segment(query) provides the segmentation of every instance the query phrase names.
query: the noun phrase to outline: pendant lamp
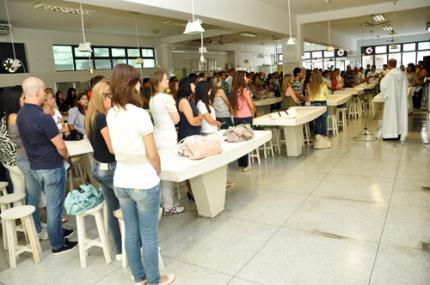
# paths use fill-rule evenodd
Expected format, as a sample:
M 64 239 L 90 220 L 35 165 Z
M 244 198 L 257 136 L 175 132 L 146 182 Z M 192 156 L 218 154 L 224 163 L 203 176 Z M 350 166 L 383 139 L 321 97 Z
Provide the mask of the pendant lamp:
M 191 0 L 192 4 L 192 19 L 188 21 L 188 22 L 185 29 L 184 34 L 194 34 L 201 33 L 205 32 L 204 27 L 203 29 L 202 24 L 203 22 L 199 19 L 195 18 L 194 1 L 195 0 Z

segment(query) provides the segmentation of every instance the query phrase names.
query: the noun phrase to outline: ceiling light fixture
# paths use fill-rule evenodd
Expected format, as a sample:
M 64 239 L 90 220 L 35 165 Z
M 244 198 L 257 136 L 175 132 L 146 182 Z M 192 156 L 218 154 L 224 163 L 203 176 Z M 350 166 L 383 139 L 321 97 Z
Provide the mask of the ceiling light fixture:
M 328 44 L 327 51 L 332 52 L 334 51 L 334 47 L 331 44 L 331 22 L 332 21 L 328 20 Z M 330 2 L 331 2 L 330 0 L 326 0 L 326 2 L 328 6 L 328 12 L 330 12 Z
M 373 15 L 372 18 L 375 22 L 381 22 L 385 21 L 385 17 L 381 14 L 377 14 L 379 15 Z
M 94 72 L 94 70 L 91 58 L 92 50 L 91 43 L 86 41 L 84 23 L 84 16 L 82 2 L 81 0 L 80 5 L 81 14 L 80 12 L 81 24 L 81 26 L 83 38 L 83 43 L 80 43 L 78 49 L 81 52 L 88 52 L 89 54 L 88 59 L 89 57 L 88 63 L 89 61 L 89 71 L 92 75 Z
M 429 32 L 430 32 L 430 23 L 429 21 L 426 25 L 426 31 Z
M 392 31 L 393 29 L 391 25 L 387 24 L 386 24 L 382 26 L 382 29 L 385 31 Z
M 8 1 L 4 0 L 5 7 L 8 23 L 9 30 L 9 34 L 11 39 L 12 50 L 13 54 L 13 58 L 6 58 L 3 62 L 3 68 L 10 73 L 14 73 L 15 72 L 21 67 L 23 67 L 25 75 L 26 77 L 27 75 L 25 68 L 22 63 L 16 56 L 15 45 L 12 31 L 12 27 L 10 19 L 9 11 L 8 7 L 7 2 Z
M 246 33 L 241 33 L 240 35 L 244 37 L 257 38 L 257 35 L 255 34 L 244 32 Z
M 33 7 L 34 9 L 38 9 L 46 11 L 55 12 L 59 12 L 71 14 L 83 14 L 87 16 L 90 16 L 95 14 L 96 12 L 92 10 L 86 10 L 78 9 L 67 7 L 52 5 L 41 3 L 35 3 Z
M 188 22 L 185 29 L 184 34 L 194 34 L 201 33 L 205 32 L 204 27 L 203 29 L 202 24 L 203 22 L 199 19 L 195 18 L 194 0 L 191 0 L 192 4 L 192 19 L 188 21 Z
M 206 47 L 204 47 L 203 33 L 200 33 L 201 37 L 201 47 L 199 48 L 200 56 L 200 63 L 204 64 L 205 62 L 206 64 L 206 59 L 204 55 L 205 51 L 207 54 L 207 50 Z
M 139 35 L 138 26 L 137 17 L 135 14 L 134 18 L 135 24 L 136 40 L 137 48 L 139 56 L 135 59 L 136 64 L 140 64 L 139 65 L 143 64 L 143 59 L 144 58 L 140 57 L 140 46 Z
M 296 44 L 296 40 L 292 35 L 291 17 L 290 1 L 291 0 L 288 0 L 288 6 L 289 22 L 289 37 L 287 41 L 287 45 L 294 45 Z

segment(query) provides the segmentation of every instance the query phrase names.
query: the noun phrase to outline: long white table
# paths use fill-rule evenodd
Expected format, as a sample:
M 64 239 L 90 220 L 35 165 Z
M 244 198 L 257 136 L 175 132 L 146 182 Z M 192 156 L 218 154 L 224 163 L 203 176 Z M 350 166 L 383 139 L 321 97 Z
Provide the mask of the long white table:
M 303 125 L 309 122 L 314 120 L 320 116 L 327 111 L 327 107 L 311 106 L 306 106 L 302 107 L 292 107 L 297 111 L 298 115 L 294 118 L 282 118 L 272 119 L 270 114 L 269 114 L 253 119 L 253 124 L 260 126 L 276 126 L 283 128 L 286 143 L 287 156 L 298 156 L 302 154 L 303 142 Z
M 190 181 L 199 215 L 212 218 L 216 216 L 224 210 L 226 189 L 227 171 L 227 164 L 234 161 L 242 156 L 247 154 L 253 150 L 271 140 L 272 134 L 270 131 L 255 131 L 255 138 L 249 141 L 244 142 L 232 143 L 225 142 L 222 133 L 225 131 L 221 131 L 216 134 L 206 137 L 220 140 L 223 151 L 221 154 L 213 156 L 200 160 L 192 160 L 188 158 L 179 156 L 177 152 L 177 147 L 159 151 L 161 162 L 161 171 L 160 178 L 167 181 L 180 182 L 190 179 Z M 70 155 L 79 155 L 91 153 L 93 151 L 86 137 L 84 140 L 75 142 L 67 142 Z
M 334 107 L 345 104 L 346 103 L 350 100 L 352 99 L 353 93 L 349 92 L 347 92 L 341 93 L 336 91 L 334 94 L 330 94 L 328 97 L 327 102 L 327 106 L 332 107 L 332 106 Z
M 282 102 L 282 97 L 268 97 L 268 98 L 257 100 L 253 100 L 254 104 L 255 105 L 257 109 L 257 113 L 261 114 L 265 114 L 270 113 L 271 109 L 271 105 L 276 104 Z

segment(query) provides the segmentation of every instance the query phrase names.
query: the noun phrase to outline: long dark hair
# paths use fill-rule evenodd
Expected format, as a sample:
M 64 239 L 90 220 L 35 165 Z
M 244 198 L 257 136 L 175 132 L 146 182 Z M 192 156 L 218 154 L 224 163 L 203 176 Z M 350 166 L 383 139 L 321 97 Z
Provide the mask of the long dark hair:
M 246 75 L 246 71 L 237 71 L 237 75 L 233 78 L 233 87 L 230 96 L 230 101 L 233 108 L 236 112 L 238 105 L 238 97 L 247 87 L 246 81 L 245 79 Z
M 204 81 L 200 81 L 202 82 L 198 82 L 196 86 L 196 101 L 198 102 L 199 100 L 203 102 L 205 105 L 209 113 L 211 113 L 211 111 L 209 101 L 209 96 L 208 94 L 210 90 L 212 87 L 212 83 L 210 82 Z
M 111 75 L 111 79 L 112 103 L 121 107 L 125 108 L 126 104 L 132 104 L 141 108 L 143 105 L 142 99 L 140 95 L 140 91 L 136 90 L 135 87 L 138 82 L 140 82 L 140 74 L 138 70 L 131 66 L 126 64 L 117 64 L 113 70 Z
M 182 78 L 179 82 L 179 85 L 178 90 L 177 97 L 178 103 L 181 99 L 185 98 L 189 98 L 191 96 L 192 92 L 191 88 L 191 84 L 196 84 L 196 79 L 193 77 L 184 77 L 186 78 Z
M 305 78 L 303 84 L 303 88 L 302 93 L 304 97 L 306 93 L 306 89 L 308 84 L 310 80 L 311 74 L 312 74 L 311 70 L 307 69 L 306 72 Z
M 21 86 L 17 84 L 17 86 L 6 88 L 3 90 L 2 101 L 3 104 L 2 109 L 2 114 L 6 117 L 6 121 L 7 123 L 8 116 L 11 114 L 17 114 L 20 109 L 21 109 L 20 102 L 20 97 L 22 96 L 23 90 Z
M 67 93 L 66 100 L 68 107 L 73 107 L 75 103 L 76 95 L 77 95 L 76 93 L 76 89 L 71 87 L 71 88 L 68 89 Z M 72 92 L 74 92 L 74 95 L 72 95 Z
M 82 97 L 87 96 L 88 98 L 88 96 L 86 92 L 83 92 L 79 93 L 76 99 L 76 103 L 75 104 L 78 109 L 79 110 L 81 114 L 85 115 L 86 112 L 86 108 L 80 105 L 79 102 Z

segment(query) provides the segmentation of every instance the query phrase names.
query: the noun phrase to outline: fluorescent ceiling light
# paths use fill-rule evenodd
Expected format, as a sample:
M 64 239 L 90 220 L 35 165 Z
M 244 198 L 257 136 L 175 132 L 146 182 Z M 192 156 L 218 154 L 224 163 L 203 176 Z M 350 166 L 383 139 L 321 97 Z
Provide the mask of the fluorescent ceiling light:
M 296 39 L 295 38 L 290 36 L 287 41 L 287 45 L 295 45 L 296 43 Z
M 33 5 L 34 9 L 38 9 L 46 11 L 55 12 L 59 12 L 71 14 L 81 14 L 81 10 L 79 9 L 61 6 L 52 5 L 41 3 L 37 3 Z M 82 14 L 88 16 L 94 15 L 96 12 L 92 10 L 82 10 Z
M 257 35 L 256 34 L 248 33 L 244 32 L 246 33 L 241 33 L 240 35 L 244 37 L 257 38 Z
M 391 25 L 383 25 L 382 28 L 384 31 L 392 31 L 393 29 Z
M 373 15 L 372 19 L 376 22 L 381 22 L 385 21 L 385 17 L 381 14 L 377 14 L 379 15 Z

